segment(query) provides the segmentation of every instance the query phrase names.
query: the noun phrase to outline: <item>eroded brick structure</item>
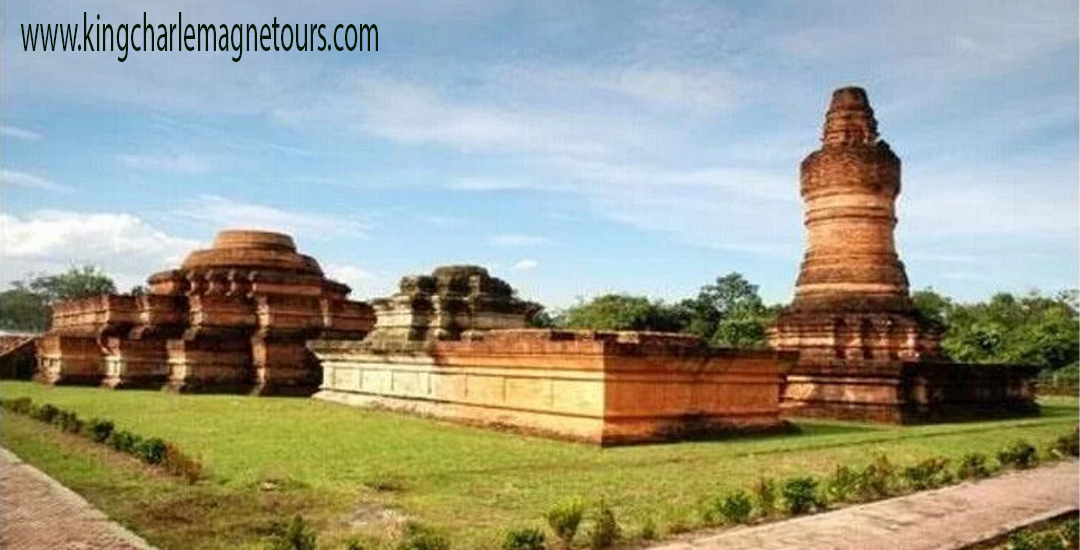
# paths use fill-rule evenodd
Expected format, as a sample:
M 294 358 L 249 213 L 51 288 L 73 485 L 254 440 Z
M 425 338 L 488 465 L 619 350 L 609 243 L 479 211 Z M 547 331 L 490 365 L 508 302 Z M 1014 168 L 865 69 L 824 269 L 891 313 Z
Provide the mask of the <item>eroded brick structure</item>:
M 323 339 L 308 343 L 323 366 L 323 386 L 315 397 L 343 403 L 403 410 L 469 423 L 514 427 L 549 435 L 612 444 L 679 438 L 738 430 L 759 430 L 779 427 L 779 390 L 783 369 L 793 361 L 795 355 L 768 351 L 709 350 L 697 337 L 660 333 L 571 331 L 524 328 L 537 306 L 517 299 L 509 285 L 476 266 L 439 267 L 432 276 L 405 277 L 396 296 L 374 302 L 378 318 L 375 330 L 363 342 Z
M 110 387 L 133 386 L 160 386 L 179 391 L 237 391 L 261 393 L 311 393 L 318 386 L 320 373 L 304 343 L 315 337 L 362 338 L 374 325 L 374 315 L 368 304 L 347 300 L 348 286 L 326 279 L 315 259 L 298 253 L 292 239 L 287 235 L 257 231 L 224 231 L 218 234 L 212 248 L 193 252 L 179 268 L 151 275 L 144 295 L 108 295 L 56 305 L 51 330 L 38 341 L 38 380 L 48 383 L 100 383 Z
M 878 136 L 876 121 L 864 90 L 852 87 L 835 90 L 826 116 L 821 147 L 801 163 L 800 188 L 805 207 L 806 250 L 796 285 L 794 301 L 778 319 L 769 336 L 777 349 L 799 351 L 798 366 L 788 375 L 784 394 L 785 406 L 804 414 L 898 421 L 961 413 L 1013 412 L 1033 409 L 1030 368 L 1002 366 L 968 366 L 945 363 L 941 355 L 939 332 L 919 319 L 909 294 L 908 279 L 896 250 L 893 231 L 897 222 L 895 203 L 900 190 L 900 160 Z

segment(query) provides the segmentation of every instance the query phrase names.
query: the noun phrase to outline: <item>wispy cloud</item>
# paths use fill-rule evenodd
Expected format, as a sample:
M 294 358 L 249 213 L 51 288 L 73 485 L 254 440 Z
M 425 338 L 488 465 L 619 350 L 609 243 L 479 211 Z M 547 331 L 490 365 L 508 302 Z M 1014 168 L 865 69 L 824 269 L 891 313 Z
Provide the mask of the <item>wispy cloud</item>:
M 499 234 L 491 236 L 487 239 L 488 243 L 494 246 L 507 247 L 527 247 L 547 245 L 551 243 L 550 239 L 540 236 L 521 234 Z
M 524 259 L 515 263 L 511 268 L 515 271 L 527 271 L 536 269 L 539 265 L 538 261 L 531 259 Z
M 45 177 L 25 172 L 0 168 L 0 185 L 7 185 L 31 189 L 54 191 L 59 191 L 66 190 L 69 188 Z
M 33 131 L 17 127 L 5 125 L 0 125 L 0 136 L 13 138 L 23 140 L 37 140 L 41 138 L 41 134 Z
M 277 207 L 239 201 L 216 195 L 204 194 L 186 203 L 174 213 L 179 217 L 218 229 L 226 227 L 278 231 L 311 238 L 324 238 L 332 236 L 342 236 L 362 239 L 367 238 L 366 225 L 358 219 L 344 218 L 322 214 L 311 214 L 285 210 Z
M 136 170 L 147 171 L 167 172 L 191 175 L 206 173 L 211 167 L 205 159 L 195 156 L 183 155 L 176 156 L 168 155 L 143 155 L 121 154 L 118 159 L 122 165 Z

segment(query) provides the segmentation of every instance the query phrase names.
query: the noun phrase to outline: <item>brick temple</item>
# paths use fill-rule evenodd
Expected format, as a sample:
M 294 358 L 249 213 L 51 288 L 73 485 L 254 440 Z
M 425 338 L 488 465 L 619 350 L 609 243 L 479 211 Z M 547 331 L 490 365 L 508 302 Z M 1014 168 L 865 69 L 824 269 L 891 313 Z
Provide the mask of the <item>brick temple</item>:
M 404 277 L 395 296 L 373 302 L 378 317 L 375 328 L 364 341 L 321 338 L 308 343 L 323 367 L 323 386 L 316 398 L 354 405 L 405 411 L 473 424 L 508 427 L 555 437 L 583 440 L 606 445 L 707 436 L 721 433 L 769 430 L 781 426 L 779 392 L 783 373 L 796 355 L 768 350 L 711 350 L 696 337 L 665 333 L 529 329 L 529 318 L 540 308 L 518 299 L 508 284 L 474 265 L 437 268 L 432 275 Z
M 374 325 L 374 315 L 368 304 L 348 300 L 349 287 L 325 278 L 315 259 L 298 253 L 292 238 L 286 235 L 259 231 L 224 231 L 218 234 L 211 248 L 191 253 L 179 268 L 150 275 L 144 293 L 136 295 L 106 295 L 55 305 L 51 330 L 37 341 L 37 379 L 48 384 L 100 384 L 110 387 L 162 387 L 177 391 L 222 391 L 264 393 L 310 394 L 318 387 L 320 372 L 305 344 L 307 340 L 318 337 L 362 338 Z
M 879 139 L 874 112 L 863 89 L 849 86 L 835 91 L 826 115 L 821 148 L 804 158 L 800 168 L 800 192 L 805 204 L 806 249 L 797 280 L 794 299 L 778 319 L 769 336 L 774 348 L 799 352 L 798 365 L 788 374 L 784 388 L 785 407 L 795 414 L 901 422 L 959 415 L 1008 414 L 1033 410 L 1033 369 L 1021 366 L 952 364 L 945 361 L 940 350 L 941 333 L 918 318 L 909 293 L 908 279 L 895 247 L 896 200 L 900 192 L 901 161 L 884 140 Z
M 770 330 L 771 350 L 716 350 L 694 337 L 679 334 L 532 329 L 530 320 L 541 307 L 520 299 L 510 285 L 478 266 L 448 266 L 401 280 L 397 294 L 368 304 L 348 299 L 349 287 L 326 278 L 314 258 L 298 253 L 290 236 L 262 231 L 222 231 L 211 248 L 191 253 L 179 268 L 150 275 L 145 292 L 135 295 L 106 295 L 55 305 L 51 330 L 36 341 L 37 379 L 50 384 L 81 383 L 111 387 L 159 387 L 176 391 L 216 391 L 307 395 L 342 403 L 407 411 L 468 423 L 502 426 L 610 445 L 782 427 L 781 414 L 901 422 L 1037 412 L 1033 392 L 1034 366 L 950 364 L 941 356 L 939 331 L 921 321 L 910 297 L 908 279 L 895 247 L 896 200 L 900 191 L 901 161 L 879 136 L 874 113 L 863 89 L 851 87 L 835 91 L 825 118 L 822 145 L 801 163 L 800 188 L 805 205 L 806 249 L 792 301 Z

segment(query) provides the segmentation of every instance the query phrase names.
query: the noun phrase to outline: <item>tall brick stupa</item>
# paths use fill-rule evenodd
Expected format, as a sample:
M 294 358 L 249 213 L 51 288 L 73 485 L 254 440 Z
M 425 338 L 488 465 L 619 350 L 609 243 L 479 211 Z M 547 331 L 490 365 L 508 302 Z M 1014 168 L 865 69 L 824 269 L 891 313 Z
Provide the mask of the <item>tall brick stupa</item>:
M 821 147 L 801 161 L 800 190 L 804 205 L 806 248 L 791 305 L 781 314 L 769 333 L 772 346 L 780 350 L 799 351 L 799 359 L 784 388 L 785 406 L 805 414 L 898 421 L 939 412 L 940 405 L 956 405 L 961 402 L 994 408 L 1015 396 L 1022 409 L 1030 403 L 1019 374 L 1027 370 L 1010 367 L 989 368 L 981 371 L 946 362 L 940 351 L 940 330 L 920 321 L 911 298 L 907 276 L 895 246 L 896 200 L 901 190 L 901 160 L 878 135 L 877 122 L 864 89 L 846 86 L 835 91 L 826 114 Z

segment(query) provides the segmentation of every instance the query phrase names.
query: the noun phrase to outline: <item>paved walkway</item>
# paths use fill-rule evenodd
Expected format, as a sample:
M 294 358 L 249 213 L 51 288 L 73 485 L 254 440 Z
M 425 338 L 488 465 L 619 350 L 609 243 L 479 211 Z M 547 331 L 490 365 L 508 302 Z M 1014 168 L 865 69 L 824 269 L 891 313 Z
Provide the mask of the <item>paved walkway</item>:
M 1027 471 L 1013 473 L 974 483 L 968 483 L 814 515 L 757 526 L 733 529 L 722 533 L 653 546 L 651 550 L 790 550 L 812 548 L 816 550 L 953 550 L 994 538 L 1021 527 L 1076 510 L 1080 499 L 1080 465 L 1073 460 Z
M 0 448 L 0 549 L 7 550 L 155 550 L 142 539 L 112 521 L 82 498 L 5 449 Z

